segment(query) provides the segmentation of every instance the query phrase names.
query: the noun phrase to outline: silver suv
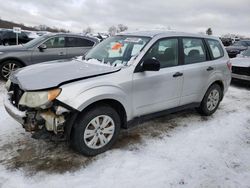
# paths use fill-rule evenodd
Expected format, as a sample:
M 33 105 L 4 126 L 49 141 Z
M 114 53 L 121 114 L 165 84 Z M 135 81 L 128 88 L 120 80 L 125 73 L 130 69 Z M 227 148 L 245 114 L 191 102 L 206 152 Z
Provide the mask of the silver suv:
M 216 111 L 224 95 L 228 89 L 231 79 L 231 66 L 228 56 L 219 39 L 210 36 L 173 32 L 157 32 L 145 32 L 125 33 L 106 39 L 91 50 L 83 59 L 65 60 L 65 62 L 42 63 L 17 70 L 11 76 L 6 85 L 8 92 L 5 101 L 5 107 L 10 115 L 23 125 L 26 130 L 33 132 L 35 138 L 45 137 L 48 133 L 52 139 L 69 140 L 72 146 L 82 154 L 90 156 L 99 154 L 109 149 L 116 141 L 121 128 L 127 128 L 132 124 L 143 120 L 186 108 L 196 108 L 202 115 L 211 115 Z

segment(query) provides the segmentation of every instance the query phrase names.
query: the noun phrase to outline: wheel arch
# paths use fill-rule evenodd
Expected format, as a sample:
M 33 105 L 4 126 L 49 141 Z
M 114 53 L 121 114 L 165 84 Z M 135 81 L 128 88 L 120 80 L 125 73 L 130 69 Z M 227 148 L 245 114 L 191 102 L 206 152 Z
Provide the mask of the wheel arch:
M 15 57 L 7 57 L 5 58 L 4 58 L 0 60 L 0 64 L 1 64 L 7 61 L 13 60 L 18 62 L 22 64 L 23 67 L 27 65 L 20 59 Z
M 211 84 L 210 85 L 209 87 L 214 84 L 218 84 L 220 87 L 223 93 L 224 93 L 224 85 L 222 81 L 221 80 L 217 80 L 215 81 Z
M 221 80 L 216 80 L 212 82 L 211 82 L 207 88 L 205 93 L 204 96 L 208 90 L 211 86 L 215 84 L 219 85 L 222 91 L 222 95 L 220 100 L 222 100 L 224 96 L 224 91 L 225 87 L 223 81 Z
M 67 139 L 70 140 L 72 137 L 72 131 L 76 121 L 82 113 L 84 113 L 90 110 L 95 107 L 99 106 L 100 105 L 107 105 L 111 107 L 115 110 L 116 110 L 121 120 L 121 128 L 126 129 L 127 129 L 127 114 L 125 109 L 123 105 L 118 101 L 114 99 L 103 99 L 94 102 L 90 104 L 81 111 L 76 111 L 73 113 L 72 114 L 71 118 L 69 118 L 69 120 L 66 125 L 66 129 L 65 130 Z
M 102 105 L 106 105 L 111 107 L 115 110 L 116 110 L 121 120 L 121 128 L 127 128 L 127 114 L 125 108 L 122 103 L 117 100 L 113 99 L 112 99 L 106 98 L 108 99 L 102 99 L 94 102 L 90 104 L 81 111 L 81 113 L 83 113 L 90 110 L 91 109 L 98 106 Z

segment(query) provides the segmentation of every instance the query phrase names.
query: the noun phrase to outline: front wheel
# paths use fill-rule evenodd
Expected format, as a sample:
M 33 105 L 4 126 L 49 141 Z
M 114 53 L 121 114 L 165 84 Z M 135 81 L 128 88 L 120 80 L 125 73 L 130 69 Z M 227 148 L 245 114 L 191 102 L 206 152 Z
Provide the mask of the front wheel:
M 111 148 L 111 147 L 117 139 L 119 134 L 121 123 L 120 118 L 117 112 L 112 108 L 108 106 L 96 106 L 88 111 L 80 115 L 80 116 L 76 121 L 72 131 L 71 142 L 72 146 L 79 152 L 84 155 L 89 156 L 93 156 L 101 153 Z
M 22 67 L 22 64 L 17 61 L 13 60 L 8 60 L 6 61 L 1 64 L 0 65 L 0 77 L 5 80 L 7 80 L 9 77 L 12 71 L 16 71 L 15 70 Z
M 222 91 L 221 87 L 217 84 L 212 84 L 214 85 L 210 86 L 205 95 L 198 110 L 202 115 L 209 116 L 213 114 L 217 109 L 219 105 L 222 98 Z

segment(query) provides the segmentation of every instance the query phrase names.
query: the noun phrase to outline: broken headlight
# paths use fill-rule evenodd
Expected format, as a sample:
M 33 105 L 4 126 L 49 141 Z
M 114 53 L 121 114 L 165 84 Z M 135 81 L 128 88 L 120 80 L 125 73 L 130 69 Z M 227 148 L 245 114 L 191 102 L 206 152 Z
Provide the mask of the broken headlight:
M 49 103 L 58 97 L 61 92 L 61 89 L 57 88 L 58 89 L 54 89 L 46 91 L 41 91 L 29 92 L 25 92 L 22 96 L 19 102 L 19 105 L 28 106 L 26 107 L 34 108 L 48 105 Z

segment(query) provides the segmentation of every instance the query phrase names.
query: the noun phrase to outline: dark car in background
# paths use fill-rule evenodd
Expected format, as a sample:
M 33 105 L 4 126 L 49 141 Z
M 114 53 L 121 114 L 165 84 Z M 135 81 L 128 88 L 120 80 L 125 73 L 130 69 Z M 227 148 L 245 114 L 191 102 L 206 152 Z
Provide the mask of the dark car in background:
M 34 64 L 43 62 L 71 58 L 77 56 L 83 55 L 95 45 L 99 42 L 97 39 L 85 36 L 73 34 L 65 33 L 57 34 L 49 34 L 41 36 L 25 44 L 12 46 L 6 46 L 0 47 L 0 77 L 6 80 L 9 76 L 12 71 L 18 68 Z
M 227 52 L 230 58 L 233 58 L 237 56 L 237 54 L 239 54 L 243 51 L 247 49 L 249 46 L 250 48 L 250 40 L 242 40 L 235 42 L 233 45 L 226 47 Z
M 232 65 L 232 78 L 233 80 L 237 80 L 246 81 L 250 83 L 250 46 L 248 49 L 244 51 L 235 58 L 231 59 Z
M 232 39 L 230 38 L 222 38 L 224 37 L 220 38 L 220 39 L 222 42 L 224 46 L 228 46 L 232 45 Z
M 13 30 L 7 29 L 5 30 L 1 30 L 0 33 L 0 45 L 8 46 L 11 45 L 16 45 L 16 33 L 13 32 Z M 19 44 L 23 44 L 28 42 L 39 36 L 34 33 L 33 33 L 30 31 L 23 31 L 20 33 L 18 33 L 18 42 Z

